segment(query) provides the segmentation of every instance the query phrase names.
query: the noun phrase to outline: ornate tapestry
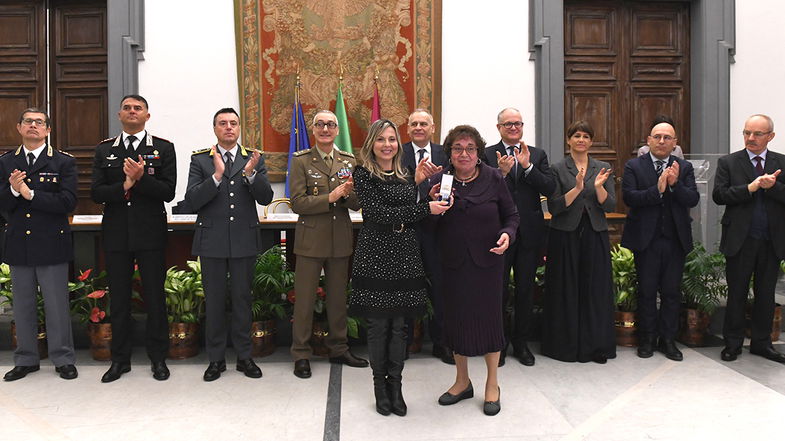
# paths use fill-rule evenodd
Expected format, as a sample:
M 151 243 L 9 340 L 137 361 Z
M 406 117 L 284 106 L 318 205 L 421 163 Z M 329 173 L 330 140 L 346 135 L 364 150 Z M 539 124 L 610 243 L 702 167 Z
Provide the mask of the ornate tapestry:
M 441 89 L 440 68 L 441 0 L 235 0 L 238 72 L 244 145 L 263 149 L 272 180 L 281 181 L 285 173 L 292 108 L 298 74 L 301 81 L 300 98 L 310 132 L 310 122 L 317 109 L 333 109 L 338 85 L 341 77 L 353 146 L 361 148 L 370 120 L 370 109 L 376 76 L 381 100 L 382 116 L 398 124 L 406 141 L 405 120 L 411 110 L 421 107 L 431 110 L 438 125 L 440 119 Z

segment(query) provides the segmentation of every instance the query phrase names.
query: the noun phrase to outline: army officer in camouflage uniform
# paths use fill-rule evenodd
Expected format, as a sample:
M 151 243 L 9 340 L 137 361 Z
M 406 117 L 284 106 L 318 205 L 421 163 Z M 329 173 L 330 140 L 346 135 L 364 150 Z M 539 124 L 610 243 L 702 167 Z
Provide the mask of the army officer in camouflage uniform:
M 308 150 L 297 152 L 293 158 L 290 170 L 290 184 L 292 208 L 299 216 L 295 232 L 294 252 L 297 257 L 295 272 L 295 287 L 296 299 L 294 309 L 293 340 L 291 351 L 295 363 L 294 374 L 301 378 L 309 378 L 311 374 L 309 359 L 311 352 L 309 341 L 312 331 L 313 308 L 321 270 L 325 272 L 327 297 L 326 304 L 329 326 L 329 331 L 326 342 L 330 352 L 330 361 L 356 367 L 368 367 L 368 362 L 353 355 L 347 346 L 347 331 L 346 292 L 350 257 L 353 251 L 353 231 L 348 209 L 360 209 L 354 189 L 351 174 L 355 166 L 355 157 L 334 147 L 334 141 L 339 131 L 336 117 L 331 111 L 321 110 L 314 115 L 313 130 L 316 146 Z

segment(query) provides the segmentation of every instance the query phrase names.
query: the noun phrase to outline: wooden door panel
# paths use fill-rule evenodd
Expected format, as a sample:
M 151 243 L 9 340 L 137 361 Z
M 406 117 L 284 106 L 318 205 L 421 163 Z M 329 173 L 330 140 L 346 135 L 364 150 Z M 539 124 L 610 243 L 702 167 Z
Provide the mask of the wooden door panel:
M 689 2 L 684 1 L 578 0 L 565 0 L 564 20 L 565 60 L 565 128 L 575 120 L 584 119 L 592 124 L 595 134 L 591 151 L 592 156 L 612 164 L 617 177 L 617 191 L 625 162 L 636 155 L 638 146 L 646 140 L 652 119 L 660 113 L 673 117 L 677 133 L 685 153 L 689 153 Z M 624 212 L 625 208 L 619 196 L 618 210 Z
M 99 53 L 105 53 L 107 49 L 106 32 L 106 8 L 99 5 L 92 6 L 84 5 L 70 7 L 65 5 L 56 8 L 55 27 L 60 30 L 55 37 L 55 49 L 58 56 L 81 55 L 81 54 L 92 55 Z
M 579 8 L 566 8 L 565 29 L 565 55 L 575 56 L 582 55 L 599 55 L 614 56 L 618 55 L 617 40 L 614 36 L 618 31 L 617 26 L 617 11 L 613 8 L 594 7 L 585 9 Z

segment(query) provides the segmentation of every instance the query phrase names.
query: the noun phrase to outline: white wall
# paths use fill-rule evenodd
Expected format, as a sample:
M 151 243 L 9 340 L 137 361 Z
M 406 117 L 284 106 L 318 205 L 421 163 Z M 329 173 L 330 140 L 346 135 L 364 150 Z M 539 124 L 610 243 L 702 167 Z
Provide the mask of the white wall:
M 507 107 L 516 107 L 522 112 L 524 123 L 524 141 L 533 145 L 535 134 L 535 76 L 534 63 L 529 61 L 528 42 L 528 1 L 484 0 L 480 8 L 475 0 L 443 0 L 442 43 L 442 140 L 450 128 L 460 124 L 471 124 L 478 128 L 488 144 L 494 144 L 501 139 L 495 125 L 498 112 Z
M 785 3 L 780 0 L 745 0 L 736 2 L 736 48 L 735 63 L 731 67 L 731 81 L 730 150 L 735 151 L 744 148 L 741 132 L 747 116 L 757 113 L 767 114 L 773 118 L 776 130 L 783 132 L 769 144 L 769 148 L 785 154 L 785 84 L 785 60 L 782 56 L 782 48 L 785 41 L 782 31 L 782 18 L 785 11 Z
M 178 179 L 174 203 L 183 199 L 186 188 L 191 151 L 213 145 L 216 141 L 212 128 L 211 119 L 216 110 L 225 107 L 233 107 L 239 111 L 239 100 L 237 79 L 233 4 L 232 0 L 169 0 L 145 2 L 145 42 L 144 61 L 139 62 L 139 93 L 149 101 L 151 117 L 147 126 L 151 133 L 174 142 L 177 152 Z

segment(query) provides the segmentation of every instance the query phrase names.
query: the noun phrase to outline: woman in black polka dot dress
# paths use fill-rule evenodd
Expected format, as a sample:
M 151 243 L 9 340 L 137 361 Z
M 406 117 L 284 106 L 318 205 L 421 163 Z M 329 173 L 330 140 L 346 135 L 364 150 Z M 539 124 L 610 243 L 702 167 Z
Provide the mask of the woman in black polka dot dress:
M 352 294 L 349 301 L 350 313 L 365 317 L 368 323 L 368 344 L 370 364 L 372 369 L 377 412 L 386 416 L 391 412 L 401 416 L 406 414 L 407 409 L 401 393 L 401 381 L 406 348 L 405 318 L 422 316 L 426 310 L 427 295 L 425 275 L 413 224 L 432 214 L 440 214 L 450 207 L 443 202 L 416 201 L 416 185 L 441 169 L 424 160 L 418 165 L 414 177 L 410 176 L 402 165 L 398 130 L 390 120 L 379 120 L 372 124 L 360 154 L 361 166 L 356 167 L 353 177 L 356 192 L 363 208 L 363 227 L 359 233 L 352 272 Z

